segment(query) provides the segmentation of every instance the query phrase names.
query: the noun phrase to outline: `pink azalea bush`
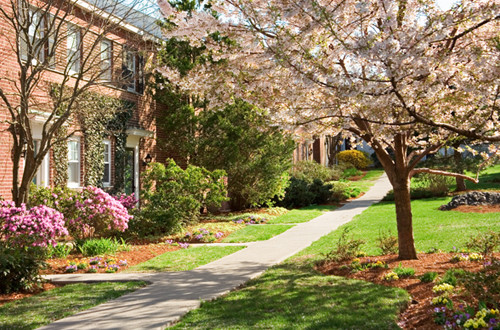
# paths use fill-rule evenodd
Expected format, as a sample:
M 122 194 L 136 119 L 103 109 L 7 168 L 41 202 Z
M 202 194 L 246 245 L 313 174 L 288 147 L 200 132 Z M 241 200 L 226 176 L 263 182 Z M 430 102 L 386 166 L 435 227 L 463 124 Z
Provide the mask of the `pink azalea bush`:
M 75 205 L 77 211 L 75 217 L 68 220 L 68 227 L 72 235 L 79 238 L 83 238 L 97 236 L 104 236 L 111 231 L 116 230 L 124 232 L 128 227 L 128 223 L 132 216 L 128 214 L 127 208 L 119 201 L 99 188 L 90 186 L 84 188 L 81 193 L 81 200 L 76 200 Z
M 127 210 L 131 210 L 135 208 L 137 204 L 138 200 L 138 199 L 135 198 L 135 194 L 133 193 L 130 195 L 122 194 L 119 196 L 115 196 L 114 198 L 122 204 Z
M 27 209 L 24 203 L 20 207 L 16 207 L 13 201 L 0 201 L 0 231 L 1 235 L 6 242 L 12 246 L 22 247 L 25 246 L 39 246 L 44 247 L 48 245 L 56 245 L 56 238 L 69 234 L 65 227 L 65 223 L 63 214 L 49 207 L 42 205 Z

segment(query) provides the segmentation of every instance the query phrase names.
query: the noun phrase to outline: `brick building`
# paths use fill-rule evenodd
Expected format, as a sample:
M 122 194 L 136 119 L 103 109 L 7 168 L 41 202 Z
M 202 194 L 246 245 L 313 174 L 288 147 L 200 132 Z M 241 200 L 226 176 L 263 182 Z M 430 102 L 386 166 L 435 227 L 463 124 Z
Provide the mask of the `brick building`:
M 126 139 L 125 143 L 126 159 L 125 163 L 116 164 L 117 138 L 107 130 L 102 140 L 102 150 L 104 161 L 101 185 L 112 190 L 117 180 L 117 173 L 123 176 L 126 193 L 138 193 L 140 185 L 140 174 L 149 160 L 162 162 L 167 158 L 155 141 L 163 136 L 156 126 L 156 119 L 164 105 L 157 103 L 148 88 L 147 82 L 151 77 L 149 71 L 154 63 L 156 43 L 162 35 L 153 18 L 113 1 L 106 1 L 107 6 L 113 2 L 113 13 L 103 6 L 102 0 L 76 1 L 57 1 L 46 7 L 47 2 L 30 0 L 28 11 L 32 11 L 28 23 L 29 33 L 33 40 L 43 37 L 52 22 L 57 22 L 59 30 L 54 36 L 61 39 L 48 38 L 32 60 L 48 64 L 42 74 L 29 109 L 30 127 L 34 141 L 34 151 L 41 140 L 49 114 L 42 105 L 51 103 L 50 84 L 74 84 L 77 76 L 71 76 L 71 71 L 83 70 L 86 57 L 91 52 L 96 52 L 96 62 L 89 66 L 88 74 L 99 70 L 99 82 L 89 88 L 90 92 L 129 102 L 132 110 L 125 127 Z M 0 17 L 0 88 L 14 104 L 19 91 L 16 86 L 21 73 L 21 64 L 26 58 L 26 43 L 4 17 Z M 67 130 L 75 133 L 65 142 L 67 149 L 67 187 L 79 188 L 85 185 L 88 167 L 92 162 L 88 155 L 85 134 L 77 119 L 71 118 L 65 126 Z M 13 137 L 9 131 L 12 119 L 5 102 L 0 101 L 0 197 L 10 200 L 13 182 Z M 54 184 L 57 165 L 53 149 L 44 158 L 32 181 L 37 185 L 50 186 Z M 9 15 L 13 15 L 10 0 L 0 0 L 0 6 Z M 102 22 L 112 19 L 114 26 L 104 32 Z M 53 54 L 48 51 L 54 43 L 58 43 Z

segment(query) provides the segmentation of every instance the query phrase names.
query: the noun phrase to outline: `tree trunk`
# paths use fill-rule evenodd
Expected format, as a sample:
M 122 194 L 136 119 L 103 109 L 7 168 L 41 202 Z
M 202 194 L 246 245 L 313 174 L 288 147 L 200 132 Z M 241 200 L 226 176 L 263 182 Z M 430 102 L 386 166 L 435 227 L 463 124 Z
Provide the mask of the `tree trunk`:
M 405 260 L 418 259 L 414 243 L 411 206 L 410 191 L 410 179 L 407 177 L 396 175 L 395 180 L 393 184 L 397 223 L 398 236 L 399 256 L 399 260 Z
M 246 202 L 242 195 L 240 194 L 234 193 L 230 194 L 232 193 L 229 194 L 230 200 L 230 205 L 231 211 L 238 211 L 243 210 L 246 206 Z

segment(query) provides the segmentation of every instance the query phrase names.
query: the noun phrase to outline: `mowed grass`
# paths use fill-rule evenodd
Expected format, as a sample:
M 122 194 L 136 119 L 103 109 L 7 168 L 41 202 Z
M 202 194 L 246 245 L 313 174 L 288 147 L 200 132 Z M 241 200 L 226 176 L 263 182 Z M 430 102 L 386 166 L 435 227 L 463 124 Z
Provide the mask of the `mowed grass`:
M 280 234 L 294 226 L 292 225 L 272 225 L 267 224 L 263 225 L 248 225 L 244 228 L 234 232 L 221 241 L 225 243 L 230 243 L 249 242 L 267 240 L 275 236 Z
M 243 248 L 242 246 L 200 246 L 196 247 L 190 247 L 186 249 L 182 249 L 171 252 L 168 252 L 140 264 L 131 267 L 127 269 L 127 272 L 155 272 L 178 271 L 184 271 L 193 269 L 211 262 L 233 253 Z
M 0 306 L 0 329 L 34 329 L 100 304 L 112 299 L 115 299 L 125 294 L 136 290 L 146 285 L 146 282 L 135 282 L 113 283 L 105 282 L 107 283 L 89 284 L 73 284 L 47 291 L 37 295 L 12 302 Z
M 398 313 L 408 304 L 409 294 L 401 289 L 376 285 L 369 282 L 348 279 L 335 276 L 326 276 L 314 270 L 314 261 L 323 258 L 333 247 L 332 233 L 315 242 L 309 247 L 283 263 L 269 269 L 261 276 L 247 283 L 243 288 L 210 302 L 202 303 L 201 308 L 189 312 L 173 329 L 250 329 L 254 328 L 269 329 L 399 329 L 396 323 Z
M 425 252 L 433 248 L 450 251 L 455 247 L 462 248 L 472 235 L 490 230 L 500 231 L 500 213 L 464 213 L 457 211 L 438 211 L 439 206 L 447 203 L 452 199 L 448 197 L 416 200 L 412 202 L 413 224 L 415 243 L 417 251 Z M 379 255 L 381 250 L 377 248 L 377 240 L 381 232 L 390 232 L 397 237 L 395 207 L 393 202 L 382 202 L 372 206 L 335 232 L 332 238 L 335 242 L 340 234 L 340 230 L 346 226 L 350 228 L 350 235 L 367 241 L 361 249 L 370 255 Z
M 466 181 L 467 189 L 478 190 L 500 190 L 500 164 L 493 166 L 488 168 L 481 172 L 479 180 L 479 183 L 476 184 L 470 181 Z M 475 178 L 475 173 L 467 173 Z
M 374 185 L 375 181 L 379 179 L 384 172 L 384 170 L 380 169 L 375 169 L 367 172 L 365 176 L 360 180 L 356 181 L 349 181 L 351 187 L 356 188 L 360 188 L 361 192 L 365 193 Z
M 299 223 L 306 222 L 319 216 L 328 211 L 334 210 L 337 207 L 333 205 L 313 205 L 298 209 L 294 209 L 285 214 L 270 220 L 266 223 L 271 224 L 284 224 Z

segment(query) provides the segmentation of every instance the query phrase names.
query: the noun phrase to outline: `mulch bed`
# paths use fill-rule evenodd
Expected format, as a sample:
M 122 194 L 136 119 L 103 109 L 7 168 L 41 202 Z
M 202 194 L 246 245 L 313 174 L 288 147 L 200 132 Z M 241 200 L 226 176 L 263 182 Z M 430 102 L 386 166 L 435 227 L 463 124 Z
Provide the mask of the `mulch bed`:
M 178 250 L 181 247 L 161 243 L 153 244 L 129 245 L 128 251 L 121 251 L 112 256 L 104 256 L 103 259 L 112 258 L 117 264 L 119 260 L 127 260 L 127 266 L 120 267 L 119 271 L 125 270 L 129 267 L 146 261 L 166 252 Z M 48 259 L 47 262 L 49 266 L 47 269 L 41 271 L 41 274 L 61 274 L 65 273 L 65 269 L 69 261 L 73 261 L 77 263 L 84 262 L 88 263 L 92 257 L 84 257 L 80 254 L 73 254 L 66 258 Z M 74 273 L 85 273 L 85 270 L 79 270 Z M 104 272 L 104 269 L 99 269 L 99 272 Z
M 375 262 L 379 260 L 385 262 L 389 268 L 371 268 L 352 274 L 350 269 L 342 269 L 341 266 L 350 263 L 329 262 L 316 267 L 318 271 L 328 275 L 335 275 L 355 279 L 368 281 L 382 285 L 402 288 L 409 292 L 412 299 L 411 303 L 407 309 L 400 314 L 399 318 L 398 325 L 404 329 L 442 329 L 442 327 L 434 324 L 431 301 L 434 296 L 432 288 L 436 283 L 423 283 L 417 277 L 427 272 L 436 272 L 440 275 L 444 274 L 448 269 L 455 268 L 460 268 L 469 271 L 479 271 L 482 267 L 482 262 L 472 262 L 468 261 L 454 262 L 449 261 L 456 254 L 450 253 L 437 253 L 433 254 L 418 254 L 418 260 L 407 260 L 401 261 L 397 259 L 397 255 L 391 255 L 360 258 L 361 263 L 366 262 Z M 389 282 L 382 279 L 383 275 L 399 265 L 400 262 L 403 267 L 410 267 L 415 269 L 415 275 L 411 278 L 398 280 Z M 496 254 L 497 259 L 500 254 Z
M 452 211 L 457 211 L 467 213 L 491 213 L 500 212 L 500 205 L 479 205 L 475 206 L 471 205 L 461 205 L 456 208 L 452 209 Z

